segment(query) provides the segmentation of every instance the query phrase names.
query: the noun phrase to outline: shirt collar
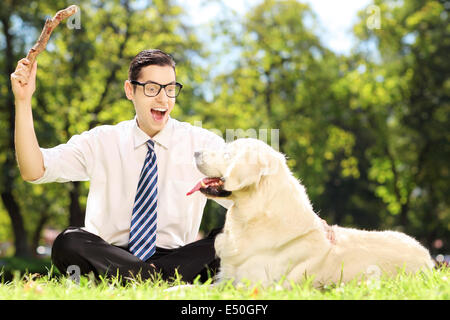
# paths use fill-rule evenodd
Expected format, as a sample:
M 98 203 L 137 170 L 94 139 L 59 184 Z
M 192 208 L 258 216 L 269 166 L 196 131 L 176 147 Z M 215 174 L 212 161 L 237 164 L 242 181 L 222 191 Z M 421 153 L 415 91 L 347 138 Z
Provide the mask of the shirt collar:
M 172 134 L 173 128 L 173 119 L 169 116 L 166 124 L 163 129 L 156 134 L 153 138 L 149 137 L 144 131 L 140 129 L 137 123 L 137 116 L 135 116 L 134 121 L 133 129 L 134 143 L 134 148 L 137 148 L 148 141 L 150 139 L 152 140 L 166 149 L 169 149 L 170 139 Z

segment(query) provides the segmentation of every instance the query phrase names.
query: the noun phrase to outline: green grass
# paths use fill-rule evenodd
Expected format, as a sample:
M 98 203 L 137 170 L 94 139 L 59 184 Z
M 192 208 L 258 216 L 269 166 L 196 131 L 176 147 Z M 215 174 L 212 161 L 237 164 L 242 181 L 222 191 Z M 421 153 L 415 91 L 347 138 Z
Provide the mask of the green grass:
M 328 286 L 318 289 L 311 286 L 312 278 L 308 278 L 300 284 L 284 282 L 289 288 L 282 288 L 281 282 L 266 288 L 253 284 L 246 284 L 234 286 L 229 282 L 211 285 L 211 283 L 195 284 L 189 287 L 182 287 L 177 290 L 169 290 L 175 286 L 185 284 L 178 279 L 170 283 L 162 280 L 144 281 L 134 280 L 121 285 L 117 279 L 97 280 L 83 276 L 78 284 L 66 277 L 52 275 L 52 269 L 45 276 L 36 276 L 29 273 L 22 276 L 17 272 L 12 280 L 0 284 L 0 300 L 13 299 L 38 299 L 115 300 L 140 299 L 163 300 L 167 299 L 212 300 L 246 300 L 250 299 L 265 300 L 310 300 L 342 300 L 405 300 L 450 300 L 450 267 L 432 270 L 414 275 L 399 274 L 396 278 L 388 279 L 382 276 L 380 280 L 374 281 L 353 282 L 345 284 Z

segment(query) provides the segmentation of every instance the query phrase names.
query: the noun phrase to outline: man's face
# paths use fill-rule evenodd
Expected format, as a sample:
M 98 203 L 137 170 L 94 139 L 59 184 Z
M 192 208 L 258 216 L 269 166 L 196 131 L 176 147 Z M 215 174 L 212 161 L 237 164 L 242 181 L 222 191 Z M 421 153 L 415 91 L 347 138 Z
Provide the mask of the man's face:
M 139 128 L 145 132 L 151 137 L 163 129 L 175 104 L 175 98 L 169 98 L 166 94 L 165 90 L 163 88 L 156 97 L 149 97 L 144 94 L 144 86 L 137 85 L 135 90 L 133 89 L 133 85 L 127 80 L 124 85 L 127 98 L 133 102 L 136 112 Z M 139 78 L 136 80 L 142 83 L 150 81 L 163 85 L 176 82 L 175 70 L 170 66 L 165 66 L 151 65 L 141 68 Z M 161 111 L 166 110 L 165 113 Z

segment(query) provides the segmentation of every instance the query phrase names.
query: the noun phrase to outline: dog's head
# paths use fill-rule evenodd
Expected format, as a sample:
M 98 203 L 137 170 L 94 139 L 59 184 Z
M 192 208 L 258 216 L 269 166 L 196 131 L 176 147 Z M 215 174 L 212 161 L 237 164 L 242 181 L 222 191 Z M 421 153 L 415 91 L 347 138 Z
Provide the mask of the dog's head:
M 281 165 L 285 164 L 285 157 L 260 140 L 249 138 L 244 139 L 239 139 L 227 144 L 225 148 L 221 150 L 204 150 L 195 153 L 195 160 L 198 170 L 208 177 L 202 180 L 189 194 L 198 190 L 208 196 L 228 197 L 232 193 L 237 193 L 258 185 L 261 181 L 261 179 L 267 176 L 276 175 Z

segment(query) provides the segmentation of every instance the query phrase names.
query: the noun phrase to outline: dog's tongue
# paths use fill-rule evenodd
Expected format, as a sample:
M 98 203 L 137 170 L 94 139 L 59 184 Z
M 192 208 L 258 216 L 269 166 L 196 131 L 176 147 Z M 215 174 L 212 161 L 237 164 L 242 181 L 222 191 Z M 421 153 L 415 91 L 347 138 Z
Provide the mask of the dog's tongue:
M 194 187 L 193 189 L 186 194 L 186 196 L 188 196 L 192 194 L 197 191 L 199 191 L 204 184 L 203 185 L 203 180 L 200 180 Z
M 212 178 L 208 177 L 202 179 L 195 185 L 193 189 L 186 194 L 188 196 L 192 194 L 197 191 L 198 191 L 202 188 L 204 188 L 208 187 L 208 185 L 212 183 L 216 183 L 220 181 L 220 178 Z

